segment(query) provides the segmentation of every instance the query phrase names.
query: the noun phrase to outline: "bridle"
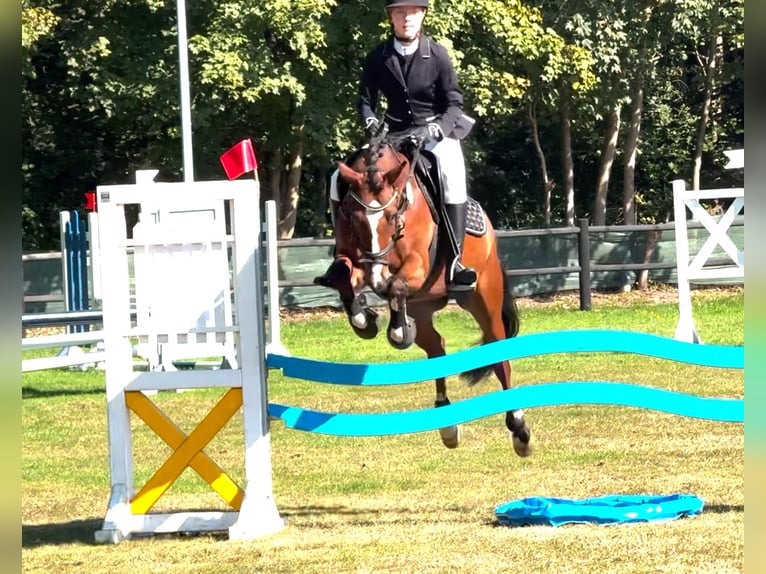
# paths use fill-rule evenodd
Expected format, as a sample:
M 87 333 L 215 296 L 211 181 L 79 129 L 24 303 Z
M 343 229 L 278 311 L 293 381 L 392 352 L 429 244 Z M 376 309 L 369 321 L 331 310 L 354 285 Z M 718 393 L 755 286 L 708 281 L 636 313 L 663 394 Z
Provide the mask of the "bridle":
M 360 248 L 363 255 L 359 263 L 369 263 L 374 264 L 387 263 L 385 258 L 394 248 L 397 241 L 402 238 L 405 225 L 405 218 L 404 213 L 409 205 L 407 194 L 400 188 L 393 186 L 393 194 L 383 205 L 372 205 L 365 202 L 352 188 L 346 193 L 369 213 L 377 213 L 382 212 L 398 201 L 394 218 L 394 230 L 390 240 L 384 248 L 378 251 L 367 250 Z M 382 168 L 376 165 L 368 165 L 363 170 L 370 182 L 373 174 L 383 172 Z M 402 156 L 390 142 L 383 144 L 390 148 L 398 159 Z M 407 183 L 413 175 L 413 164 L 410 163 Z

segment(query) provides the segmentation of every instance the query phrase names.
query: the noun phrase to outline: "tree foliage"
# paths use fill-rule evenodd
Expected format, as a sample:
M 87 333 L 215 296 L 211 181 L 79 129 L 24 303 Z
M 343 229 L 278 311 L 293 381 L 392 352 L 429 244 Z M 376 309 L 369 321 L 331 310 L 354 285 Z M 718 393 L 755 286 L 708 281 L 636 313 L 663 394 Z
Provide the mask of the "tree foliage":
M 479 120 L 465 144 L 471 193 L 484 204 L 496 224 L 502 227 L 536 226 L 542 224 L 542 189 L 551 188 L 551 224 L 567 221 L 564 186 L 563 146 L 570 146 L 574 208 L 578 216 L 592 216 L 607 116 L 629 112 L 637 79 L 642 82 L 644 98 L 634 180 L 636 206 L 640 221 L 664 220 L 669 216 L 670 179 L 692 176 L 694 135 L 701 113 L 705 53 L 713 31 L 722 38 L 720 66 L 713 81 L 714 108 L 705 137 L 703 180 L 714 183 L 734 176 L 722 171 L 722 150 L 743 146 L 743 85 L 744 51 L 743 0 L 574 0 L 563 4 L 546 0 L 436 0 L 426 17 L 425 30 L 450 50 L 465 93 L 466 112 Z M 389 32 L 381 0 L 200 0 L 186 3 L 195 180 L 222 178 L 218 156 L 242 137 L 251 137 L 256 145 L 265 197 L 278 199 L 282 236 L 326 234 L 326 182 L 333 165 L 361 142 L 355 107 L 358 74 L 365 54 Z M 176 3 L 161 0 L 22 0 L 23 244 L 25 250 L 55 249 L 58 241 L 58 211 L 83 207 L 85 193 L 100 184 L 131 182 L 135 169 L 157 168 L 163 180 L 181 180 L 182 160 Z M 621 221 L 622 171 L 614 170 L 606 178 L 605 221 Z M 562 139 L 561 101 L 571 101 L 571 142 Z M 627 136 L 625 120 L 617 133 L 619 143 Z M 615 165 L 623 161 L 620 145 L 616 146 Z

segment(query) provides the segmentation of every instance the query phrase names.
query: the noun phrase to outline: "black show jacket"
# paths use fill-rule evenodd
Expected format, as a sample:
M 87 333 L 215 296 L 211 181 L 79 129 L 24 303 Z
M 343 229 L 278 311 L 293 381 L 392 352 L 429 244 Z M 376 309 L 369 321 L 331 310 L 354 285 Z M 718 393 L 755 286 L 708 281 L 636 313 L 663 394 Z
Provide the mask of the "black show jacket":
M 409 74 L 405 79 L 392 37 L 381 43 L 368 54 L 360 79 L 358 110 L 362 126 L 369 117 L 375 116 L 381 92 L 388 104 L 384 119 L 393 133 L 434 122 L 440 126 L 445 136 L 460 139 L 466 136 L 475 122 L 463 113 L 463 97 L 452 62 L 445 48 L 428 37 L 421 34 L 418 48 L 414 55 Z

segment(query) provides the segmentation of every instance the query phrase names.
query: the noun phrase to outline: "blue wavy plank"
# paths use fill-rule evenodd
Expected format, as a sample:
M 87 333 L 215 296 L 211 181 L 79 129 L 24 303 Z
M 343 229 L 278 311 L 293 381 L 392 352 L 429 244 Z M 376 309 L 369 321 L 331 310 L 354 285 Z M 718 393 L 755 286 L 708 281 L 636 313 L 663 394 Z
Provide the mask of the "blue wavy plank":
M 636 407 L 696 418 L 727 422 L 744 422 L 744 399 L 708 398 L 626 383 L 590 382 L 572 382 L 539 384 L 494 392 L 468 399 L 443 407 L 401 412 L 358 414 L 321 412 L 288 405 L 270 403 L 268 407 L 269 415 L 282 419 L 289 428 L 316 433 L 341 436 L 379 436 L 414 433 L 432 430 L 481 418 L 513 409 L 578 404 L 610 405 Z
M 353 385 L 387 385 L 412 383 L 452 375 L 501 361 L 557 353 L 588 352 L 618 352 L 636 354 L 702 366 L 744 369 L 744 346 L 707 345 L 683 342 L 651 334 L 613 330 L 573 330 L 530 334 L 464 350 L 442 357 L 394 363 L 376 364 L 339 363 L 271 354 L 267 356 L 267 367 L 283 370 L 285 376 L 325 383 Z

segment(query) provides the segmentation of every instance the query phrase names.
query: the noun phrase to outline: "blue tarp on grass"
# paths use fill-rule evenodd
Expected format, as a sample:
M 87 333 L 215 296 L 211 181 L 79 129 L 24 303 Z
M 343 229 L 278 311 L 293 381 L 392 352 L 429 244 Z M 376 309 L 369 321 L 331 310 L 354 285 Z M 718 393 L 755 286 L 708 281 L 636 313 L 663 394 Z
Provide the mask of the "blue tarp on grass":
M 669 520 L 696 515 L 702 511 L 704 503 L 700 498 L 690 494 L 658 495 L 610 495 L 592 498 L 575 500 L 543 497 L 530 497 L 501 504 L 495 508 L 496 520 L 502 525 L 509 526 L 542 525 L 558 526 L 573 523 L 611 524 Z

